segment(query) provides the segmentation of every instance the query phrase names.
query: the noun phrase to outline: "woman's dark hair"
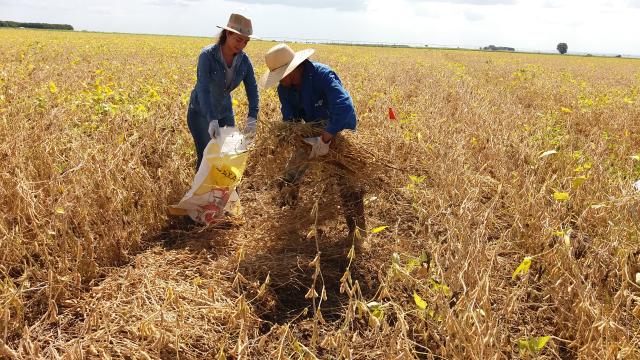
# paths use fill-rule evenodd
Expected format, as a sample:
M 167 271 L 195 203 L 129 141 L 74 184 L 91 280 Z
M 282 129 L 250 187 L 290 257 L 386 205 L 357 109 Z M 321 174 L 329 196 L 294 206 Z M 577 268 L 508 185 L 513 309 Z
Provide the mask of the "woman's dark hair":
M 220 34 L 218 40 L 218 45 L 222 46 L 226 43 L 227 37 L 227 30 L 223 29 Z

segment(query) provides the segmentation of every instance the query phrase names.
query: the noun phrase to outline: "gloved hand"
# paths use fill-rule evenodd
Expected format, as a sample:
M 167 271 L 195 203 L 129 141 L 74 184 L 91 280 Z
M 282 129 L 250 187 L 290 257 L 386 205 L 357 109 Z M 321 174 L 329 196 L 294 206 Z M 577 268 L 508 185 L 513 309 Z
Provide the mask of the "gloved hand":
M 329 151 L 329 149 L 331 142 L 325 143 L 320 136 L 319 137 L 305 138 L 304 141 L 312 146 L 312 149 L 310 153 L 309 160 L 314 158 L 319 157 L 326 155 Z
M 211 120 L 209 123 L 208 131 L 211 138 L 215 138 L 214 139 L 220 136 L 220 129 L 218 120 Z
M 244 133 L 245 136 L 252 137 L 254 136 L 256 132 L 257 120 L 256 118 L 249 116 L 248 116 L 246 120 L 246 125 Z

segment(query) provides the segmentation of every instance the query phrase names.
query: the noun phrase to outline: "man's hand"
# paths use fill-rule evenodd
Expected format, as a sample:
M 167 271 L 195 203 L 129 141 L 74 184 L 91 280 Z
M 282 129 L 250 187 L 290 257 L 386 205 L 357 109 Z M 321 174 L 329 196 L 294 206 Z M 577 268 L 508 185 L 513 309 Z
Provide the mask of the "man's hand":
M 325 131 L 322 135 L 321 137 L 322 141 L 328 144 L 332 141 L 333 137 L 333 135 Z
M 329 151 L 331 141 L 330 139 L 328 143 L 323 141 L 323 136 L 318 136 L 320 137 L 306 138 L 305 137 L 304 141 L 312 146 L 312 149 L 310 153 L 309 160 L 314 158 L 319 157 L 326 155 Z
M 211 138 L 215 138 L 214 139 L 220 136 L 220 129 L 218 120 L 211 120 L 209 123 L 208 131 Z

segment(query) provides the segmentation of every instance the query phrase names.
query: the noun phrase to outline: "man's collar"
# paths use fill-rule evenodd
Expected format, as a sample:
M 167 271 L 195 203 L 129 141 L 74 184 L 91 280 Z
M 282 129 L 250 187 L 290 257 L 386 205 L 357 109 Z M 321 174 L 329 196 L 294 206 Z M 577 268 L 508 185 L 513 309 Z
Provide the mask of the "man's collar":
M 313 69 L 314 67 L 311 61 L 307 59 L 302 64 L 302 72 L 303 70 L 301 77 L 302 80 L 300 88 L 302 88 L 306 86 L 306 84 L 310 83 L 313 73 Z

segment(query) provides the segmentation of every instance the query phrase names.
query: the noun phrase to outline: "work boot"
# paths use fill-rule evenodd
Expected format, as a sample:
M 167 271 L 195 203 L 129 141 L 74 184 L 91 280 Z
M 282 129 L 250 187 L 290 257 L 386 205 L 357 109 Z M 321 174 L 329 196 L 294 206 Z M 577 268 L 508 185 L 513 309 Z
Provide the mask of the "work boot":
M 357 252 L 361 251 L 367 234 L 364 207 L 363 193 L 360 191 L 355 191 L 348 193 L 343 193 L 343 203 L 347 227 L 349 231 L 347 239 L 349 248 L 353 244 Z
M 288 205 L 288 206 L 293 207 L 297 205 L 299 196 L 299 185 L 290 183 L 283 180 L 277 184 L 278 189 L 278 193 L 276 201 L 276 205 L 281 208 L 283 208 Z
M 367 234 L 366 229 L 364 222 L 361 222 L 361 225 L 356 225 L 356 221 L 353 221 L 353 219 L 347 219 L 347 222 L 349 230 L 347 237 L 348 246 L 354 245 L 357 252 L 361 251 L 364 244 L 364 240 Z M 350 221 L 354 226 L 349 226 Z

